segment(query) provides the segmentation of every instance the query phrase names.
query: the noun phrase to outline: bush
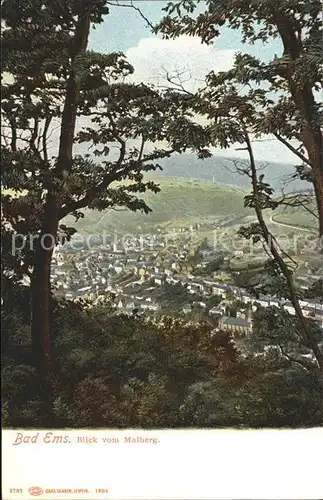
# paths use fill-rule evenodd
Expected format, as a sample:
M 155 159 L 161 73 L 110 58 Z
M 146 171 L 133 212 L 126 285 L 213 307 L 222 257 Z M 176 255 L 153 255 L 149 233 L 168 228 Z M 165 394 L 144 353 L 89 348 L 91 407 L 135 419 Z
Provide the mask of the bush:
M 323 421 L 321 396 L 323 387 L 322 378 L 302 370 L 291 370 L 281 358 L 275 356 L 259 357 L 252 355 L 246 358 L 241 356 L 229 336 L 224 332 L 211 336 L 212 327 L 207 323 L 195 323 L 163 316 L 157 319 L 114 314 L 104 306 L 90 308 L 84 303 L 54 302 L 54 346 L 53 353 L 59 377 L 59 384 L 54 392 L 53 409 L 50 422 L 43 410 L 40 380 L 31 363 L 31 357 L 28 353 L 28 327 L 24 317 L 15 314 L 15 307 L 4 315 L 4 322 L 9 334 L 8 348 L 2 365 L 3 423 L 5 427 L 45 427 L 55 423 L 55 427 L 121 428 L 236 427 L 271 427 L 320 425 Z

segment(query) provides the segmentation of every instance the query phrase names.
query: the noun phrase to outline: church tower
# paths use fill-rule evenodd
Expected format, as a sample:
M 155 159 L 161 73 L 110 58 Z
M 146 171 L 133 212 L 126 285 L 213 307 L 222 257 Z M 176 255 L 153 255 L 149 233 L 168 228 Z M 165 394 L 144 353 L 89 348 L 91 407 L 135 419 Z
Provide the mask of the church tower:
M 249 307 L 247 315 L 248 329 L 248 334 L 249 336 L 252 332 L 253 328 L 253 316 L 252 309 L 253 308 Z

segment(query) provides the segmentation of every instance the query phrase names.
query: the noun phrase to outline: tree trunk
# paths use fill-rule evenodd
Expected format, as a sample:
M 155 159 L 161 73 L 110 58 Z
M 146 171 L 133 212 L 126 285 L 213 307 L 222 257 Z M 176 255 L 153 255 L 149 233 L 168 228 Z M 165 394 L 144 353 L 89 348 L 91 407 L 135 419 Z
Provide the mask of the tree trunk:
M 255 202 L 254 207 L 264 240 L 268 245 L 271 253 L 281 272 L 285 278 L 289 293 L 291 302 L 294 308 L 296 316 L 302 329 L 304 340 L 311 349 L 313 353 L 320 371 L 323 372 L 323 354 L 314 335 L 311 331 L 303 314 L 296 291 L 292 274 L 290 270 L 276 247 L 274 237 L 270 232 L 264 219 L 262 211 L 257 202 Z M 254 196 L 258 194 L 258 181 L 256 165 L 251 142 L 247 132 L 244 134 L 250 161 L 252 187 Z M 312 364 L 302 361 L 302 365 L 311 369 L 313 368 Z
M 299 111 L 304 118 L 304 123 L 301 132 L 301 138 L 306 149 L 312 170 L 314 191 L 319 221 L 319 236 L 323 237 L 323 146 L 322 133 L 320 129 L 320 125 L 317 120 L 315 108 L 315 100 L 312 90 L 309 86 L 301 89 L 290 79 L 289 84 L 293 99 Z
M 90 28 L 90 11 L 79 16 L 76 27 L 70 54 L 72 62 L 70 75 L 66 87 L 65 100 L 62 115 L 58 158 L 53 180 L 46 197 L 42 227 L 35 251 L 35 257 L 32 281 L 32 323 L 31 328 L 34 359 L 42 382 L 44 400 L 47 416 L 52 415 L 52 401 L 58 378 L 57 371 L 53 368 L 51 328 L 52 330 L 50 275 L 52 255 L 57 237 L 62 199 L 61 195 L 62 189 L 72 167 L 72 157 L 78 104 L 80 89 L 80 79 L 73 69 L 73 63 L 76 57 L 82 54 L 86 50 Z
M 320 130 L 316 131 L 310 130 L 312 131 L 303 131 L 303 141 L 308 153 L 311 164 L 313 175 L 313 182 L 316 202 L 318 214 L 319 224 L 319 237 L 322 238 L 323 236 L 323 144 L 321 132 Z
M 48 195 L 45 210 L 43 228 L 35 250 L 35 259 L 31 286 L 32 288 L 32 320 L 31 325 L 32 343 L 34 362 L 40 378 L 45 417 L 48 424 L 52 423 L 52 407 L 55 385 L 54 380 L 56 376 L 53 367 L 52 352 L 52 336 L 51 331 L 52 323 L 51 310 L 52 306 L 51 301 L 51 290 L 50 283 L 51 261 L 57 233 L 58 222 L 57 215 L 57 204 L 55 196 Z
M 317 111 L 317 106 L 313 92 L 313 83 L 310 78 L 306 78 L 300 83 L 296 77 L 295 65 L 297 61 L 304 53 L 304 48 L 303 43 L 300 37 L 296 35 L 295 28 L 297 24 L 296 19 L 294 23 L 281 11 L 276 7 L 273 14 L 284 48 L 284 55 L 288 55 L 292 62 L 287 68 L 284 77 L 286 78 L 292 98 L 302 119 L 301 139 L 306 149 L 312 170 L 313 176 L 313 183 L 319 220 L 319 237 L 322 238 L 323 234 L 323 142 L 321 125 Z

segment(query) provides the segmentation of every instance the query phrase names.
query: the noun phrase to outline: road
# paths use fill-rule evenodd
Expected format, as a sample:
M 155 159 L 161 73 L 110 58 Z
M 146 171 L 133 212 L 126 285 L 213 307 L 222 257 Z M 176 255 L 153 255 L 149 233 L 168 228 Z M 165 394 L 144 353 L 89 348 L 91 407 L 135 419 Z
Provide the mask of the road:
M 270 219 L 270 223 L 273 223 L 271 224 L 276 225 L 293 229 L 295 230 L 296 228 L 299 232 L 300 231 L 314 234 L 314 230 L 303 228 L 299 226 L 286 224 L 285 223 L 277 222 L 273 220 L 273 216 L 271 216 Z

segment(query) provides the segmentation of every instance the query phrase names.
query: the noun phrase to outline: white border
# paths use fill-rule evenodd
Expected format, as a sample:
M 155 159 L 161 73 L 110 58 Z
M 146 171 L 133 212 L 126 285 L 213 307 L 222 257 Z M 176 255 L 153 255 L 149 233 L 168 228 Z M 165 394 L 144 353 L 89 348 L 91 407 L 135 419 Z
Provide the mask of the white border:
M 69 444 L 43 443 L 48 430 L 3 430 L 3 459 L 2 464 L 3 500 L 20 499 L 26 500 L 33 499 L 68 500 L 73 499 L 150 500 L 157 499 L 214 500 L 257 499 L 274 500 L 323 499 L 323 428 L 302 430 L 261 430 L 257 431 L 213 430 L 145 431 L 137 430 L 122 431 L 112 430 L 68 430 L 52 431 L 47 440 L 63 435 L 70 440 Z M 14 445 L 18 432 L 34 437 L 35 443 Z M 158 439 L 157 443 L 123 443 L 126 436 L 142 439 Z M 97 443 L 77 443 L 77 437 L 96 437 Z M 36 497 L 27 492 L 32 487 L 40 487 L 44 492 Z M 57 490 L 89 489 L 89 493 L 73 492 L 69 494 Z M 119 443 L 103 443 L 103 438 L 119 438 Z M 97 488 L 108 489 L 108 493 L 97 493 Z M 22 489 L 22 493 L 10 493 L 10 489 Z M 46 489 L 55 489 L 56 493 L 46 493 Z

